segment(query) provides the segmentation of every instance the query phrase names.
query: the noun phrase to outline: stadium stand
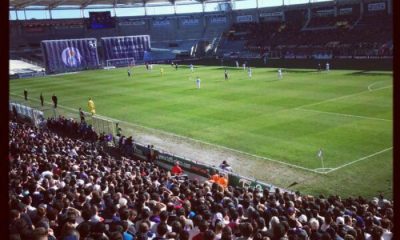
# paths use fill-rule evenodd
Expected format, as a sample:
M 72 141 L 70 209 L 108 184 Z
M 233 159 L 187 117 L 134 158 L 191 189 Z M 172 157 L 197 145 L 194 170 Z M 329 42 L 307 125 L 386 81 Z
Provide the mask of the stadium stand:
M 391 41 L 392 23 L 391 16 L 387 10 L 373 9 L 368 9 L 377 7 L 368 2 L 348 1 L 340 1 L 336 3 L 330 2 L 307 5 L 298 5 L 239 11 L 225 12 L 213 14 L 173 15 L 122 17 L 116 19 L 117 23 L 115 28 L 101 29 L 87 29 L 87 19 L 18 20 L 10 21 L 11 27 L 10 37 L 16 41 L 11 41 L 10 53 L 36 62 L 42 61 L 40 41 L 50 39 L 64 39 L 84 37 L 98 39 L 109 36 L 133 35 L 150 34 L 152 44 L 155 48 L 162 49 L 162 53 L 153 54 L 154 60 L 172 59 L 181 51 L 189 51 L 196 46 L 202 46 L 207 55 L 228 56 L 232 53 L 242 53 L 246 56 L 261 57 L 266 53 L 270 56 L 281 58 L 313 58 L 326 55 L 333 58 L 373 57 L 377 58 L 393 56 L 393 45 Z M 165 43 L 176 43 L 179 47 L 161 47 Z M 197 56 L 207 56 L 201 54 Z
M 9 124 L 10 154 L 9 189 L 10 239 L 191 239 L 382 239 L 393 239 L 393 202 L 386 199 L 382 195 L 369 200 L 361 197 L 343 199 L 339 196 L 312 196 L 282 191 L 278 188 L 273 191 L 263 189 L 223 187 L 219 182 L 190 180 L 171 177 L 168 169 L 161 169 L 150 160 L 142 160 L 134 157 L 133 138 L 120 137 L 118 148 L 109 148 L 109 143 L 113 141 L 113 136 L 97 135 L 88 125 L 64 118 L 49 119 L 36 127 L 30 124 L 11 111 Z
M 362 239 L 394 239 L 394 202 L 381 195 L 369 200 L 362 197 L 318 196 L 303 195 L 299 192 L 292 193 L 278 188 L 272 189 L 234 187 L 214 180 L 225 176 L 216 174 L 206 181 L 171 176 L 170 170 L 156 164 L 149 146 L 148 159 L 142 159 L 137 156 L 133 137 L 98 134 L 88 124 L 63 117 L 50 118 L 34 126 L 14 111 L 10 111 L 9 132 L 9 221 L 9 239 L 84 239 L 88 240 L 107 239 L 146 239 L 204 240 L 333 239 L 337 240 Z M 221 56 L 228 58 L 259 58 L 267 54 L 271 57 L 287 59 L 320 59 L 370 57 L 393 57 L 392 26 L 392 16 L 385 11 L 366 12 L 368 2 L 348 1 L 315 5 L 285 6 L 237 12 L 221 12 L 209 15 L 205 14 L 131 17 L 117 17 L 115 28 L 95 30 L 87 27 L 87 19 L 15 20 L 10 21 L 10 58 L 27 60 L 10 60 L 10 78 L 18 78 L 43 74 L 43 55 L 40 42 L 44 40 L 84 38 L 96 38 L 99 49 L 102 37 L 114 36 L 151 35 L 152 60 L 168 60 L 175 59 L 195 49 L 195 54 L 187 57 Z
M 44 73 L 44 68 L 40 66 L 38 66 L 32 63 L 27 62 L 27 60 L 24 61 L 20 60 L 10 60 L 9 68 L 9 72 L 10 78 L 19 78 L 37 76 L 42 76 Z

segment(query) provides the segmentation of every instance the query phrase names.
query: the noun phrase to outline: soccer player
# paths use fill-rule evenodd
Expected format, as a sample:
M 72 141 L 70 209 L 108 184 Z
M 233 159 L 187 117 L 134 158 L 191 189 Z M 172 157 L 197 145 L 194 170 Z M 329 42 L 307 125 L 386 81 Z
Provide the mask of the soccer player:
M 193 64 L 190 64 L 190 69 L 192 73 L 194 71 L 194 67 Z
M 201 81 L 199 77 L 197 77 L 196 82 L 197 88 L 200 89 L 200 87 Z
M 330 65 L 327 61 L 326 66 L 326 71 L 330 71 Z
M 160 73 L 162 77 L 164 73 L 164 69 L 162 68 L 160 68 Z
M 228 80 L 228 73 L 226 69 L 225 68 L 224 73 L 225 80 Z
M 88 103 L 88 107 L 89 111 L 92 115 L 92 116 L 96 113 L 95 109 L 95 105 L 92 99 L 90 98 L 89 97 Z
M 131 77 L 131 69 L 128 69 L 128 73 L 127 71 L 128 74 L 128 77 Z
M 246 62 L 245 61 L 242 65 L 243 67 L 244 72 L 246 69 Z
M 178 70 L 178 65 L 179 64 L 175 63 L 175 69 Z
M 251 67 L 248 67 L 248 71 L 247 69 L 248 73 L 249 78 L 252 78 L 252 71 Z
M 321 65 L 322 64 L 318 63 L 318 71 L 321 71 Z
M 42 108 L 44 105 L 44 98 L 41 92 L 40 94 L 40 100 Z
M 280 67 L 278 70 L 278 78 L 281 79 L 282 79 L 283 75 L 282 77 L 282 70 Z
M 151 62 L 149 66 L 150 66 L 150 71 L 154 70 L 153 69 L 153 64 Z
M 23 92 L 24 96 L 24 98 L 27 102 L 28 98 L 28 92 L 25 88 Z
M 239 61 L 237 60 L 235 62 L 236 64 L 236 68 L 239 68 Z
M 54 94 L 53 93 L 52 99 L 54 106 L 54 108 L 57 108 L 58 99 L 56 95 Z

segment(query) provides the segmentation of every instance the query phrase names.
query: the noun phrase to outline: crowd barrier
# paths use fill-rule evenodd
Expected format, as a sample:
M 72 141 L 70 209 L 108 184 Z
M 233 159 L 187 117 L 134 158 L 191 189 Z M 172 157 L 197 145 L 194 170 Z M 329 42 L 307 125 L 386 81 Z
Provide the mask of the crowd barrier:
M 155 150 L 155 156 L 156 156 L 154 160 L 157 165 L 165 169 L 170 170 L 177 161 L 180 165 L 184 172 L 184 173 L 188 175 L 189 179 L 196 179 L 200 181 L 204 181 L 209 179 L 212 173 L 217 170 L 217 171 L 226 173 L 228 175 L 228 179 L 229 185 L 234 187 L 255 188 L 262 190 L 266 188 L 272 191 L 277 187 L 271 184 L 265 183 L 256 179 L 251 178 L 242 176 L 233 172 L 225 171 L 215 166 L 208 165 L 203 163 L 193 161 L 170 153 Z M 146 146 L 136 143 L 136 149 L 134 154 L 138 157 L 143 159 L 147 159 L 148 154 L 149 150 Z

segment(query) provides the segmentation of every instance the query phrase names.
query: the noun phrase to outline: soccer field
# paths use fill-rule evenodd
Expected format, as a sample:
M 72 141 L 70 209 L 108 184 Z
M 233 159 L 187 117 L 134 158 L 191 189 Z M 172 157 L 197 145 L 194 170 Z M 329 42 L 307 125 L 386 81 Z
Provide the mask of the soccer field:
M 10 99 L 21 101 L 23 90 L 27 89 L 29 93 L 30 103 L 37 106 L 40 92 L 45 96 L 45 101 L 51 102 L 50 97 L 54 92 L 59 98 L 59 107 L 77 109 L 81 107 L 87 110 L 87 99 L 91 96 L 96 105 L 97 114 L 125 122 L 156 129 L 219 146 L 304 172 L 318 175 L 323 172 L 332 182 L 338 177 L 335 187 L 346 183 L 365 189 L 360 193 L 367 196 L 376 194 L 377 189 L 357 185 L 362 183 L 385 189 L 391 188 L 392 164 L 392 72 L 378 72 L 339 70 L 318 72 L 313 70 L 283 69 L 283 80 L 278 80 L 277 69 L 265 68 L 253 68 L 251 79 L 242 68 L 227 67 L 230 80 L 224 80 L 224 68 L 216 66 L 196 66 L 193 74 L 187 66 L 181 66 L 177 71 L 169 65 L 155 65 L 153 71 L 147 71 L 144 66 L 134 67 L 132 77 L 128 77 L 126 68 L 90 71 L 38 78 L 10 80 Z M 355 173 L 363 169 L 364 176 L 358 180 L 346 180 L 350 168 Z M 201 78 L 201 89 L 196 88 L 196 77 Z M 323 152 L 323 164 L 317 154 L 320 148 Z M 160 67 L 164 68 L 164 76 L 160 74 Z M 327 194 L 335 190 L 326 190 Z M 369 178 L 370 183 L 363 183 Z

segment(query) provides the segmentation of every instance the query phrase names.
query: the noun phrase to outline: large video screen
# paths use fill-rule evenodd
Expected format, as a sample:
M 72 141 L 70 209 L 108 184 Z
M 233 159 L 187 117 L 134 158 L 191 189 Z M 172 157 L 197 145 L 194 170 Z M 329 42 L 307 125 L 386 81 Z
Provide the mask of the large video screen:
M 89 12 L 89 21 L 88 28 L 93 29 L 116 28 L 115 27 L 115 20 L 111 15 L 110 11 L 107 11 L 103 12 Z
M 88 38 L 84 39 L 75 39 L 53 40 L 45 40 L 41 42 L 42 49 L 44 57 L 45 66 L 48 73 L 54 73 L 74 71 L 88 69 L 93 69 L 99 67 L 99 62 L 97 48 L 97 40 L 94 38 Z
M 151 50 L 150 39 L 150 35 L 139 35 L 137 36 L 129 36 L 107 37 L 101 38 L 102 44 L 104 51 L 105 60 L 119 59 L 128 58 L 133 58 L 137 61 L 141 61 L 146 60 L 145 57 Z

